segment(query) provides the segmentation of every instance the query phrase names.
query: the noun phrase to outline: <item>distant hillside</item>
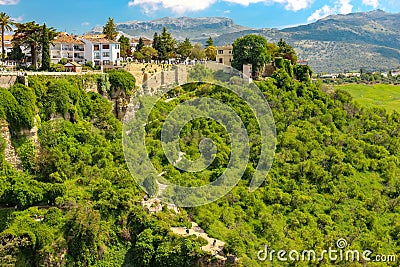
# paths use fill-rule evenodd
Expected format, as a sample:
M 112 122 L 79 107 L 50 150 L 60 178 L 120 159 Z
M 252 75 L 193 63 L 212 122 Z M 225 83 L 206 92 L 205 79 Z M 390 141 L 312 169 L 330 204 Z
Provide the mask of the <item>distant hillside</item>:
M 226 18 L 164 18 L 146 22 L 135 21 L 118 24 L 117 29 L 132 36 L 145 36 L 151 38 L 155 31 L 160 32 L 163 26 L 167 27 L 174 37 L 181 40 L 187 37 L 194 41 L 204 43 L 209 36 L 213 36 L 216 45 L 230 44 L 236 39 L 248 34 L 259 34 L 265 36 L 269 42 L 278 42 L 281 37 L 294 47 L 298 54 L 299 58 L 307 60 L 315 72 L 342 72 L 346 70 L 358 70 L 362 68 L 373 70 L 386 70 L 400 67 L 400 14 L 392 14 L 379 10 L 371 12 L 329 16 L 314 23 L 280 30 L 274 29 L 253 29 L 235 24 L 233 20 Z M 93 32 L 100 31 L 102 29 L 94 29 Z
M 384 70 L 396 68 L 400 67 L 400 14 L 393 14 L 379 10 L 365 13 L 356 13 L 345 15 L 333 15 L 311 24 L 279 30 L 269 29 L 263 29 L 250 31 L 246 31 L 224 34 L 215 39 L 216 44 L 223 44 L 232 43 L 236 38 L 250 33 L 263 35 L 271 42 L 277 42 L 281 37 L 293 46 L 298 54 L 299 58 L 306 59 L 316 72 L 342 72 L 346 70 L 358 70 L 362 68 L 373 70 Z
M 174 18 L 167 17 L 149 21 L 133 21 L 121 23 L 117 23 L 117 30 L 132 36 L 144 36 L 152 39 L 154 32 L 161 32 L 165 25 L 175 38 L 179 40 L 183 40 L 187 37 L 194 40 L 202 40 L 210 36 L 215 37 L 225 33 L 238 32 L 249 29 L 249 28 L 235 24 L 233 20 L 228 18 L 216 17 L 191 18 L 186 17 Z M 96 27 L 90 33 L 97 33 L 102 31 L 102 27 Z

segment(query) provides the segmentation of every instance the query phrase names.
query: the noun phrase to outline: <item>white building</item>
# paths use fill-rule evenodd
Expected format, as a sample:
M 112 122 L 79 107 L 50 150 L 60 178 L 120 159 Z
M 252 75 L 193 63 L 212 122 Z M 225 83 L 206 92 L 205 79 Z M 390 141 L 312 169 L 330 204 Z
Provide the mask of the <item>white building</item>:
M 50 50 L 51 50 L 51 61 L 56 64 L 62 59 L 64 58 L 68 60 L 68 62 L 77 62 L 80 64 L 85 64 L 85 59 L 84 55 L 85 47 L 83 42 L 75 37 L 70 35 L 66 33 L 60 33 L 54 40 Z
M 120 64 L 121 58 L 120 47 L 120 43 L 115 41 L 109 40 L 105 38 L 100 38 L 92 37 L 85 36 L 82 40 L 84 43 L 84 57 L 88 63 L 90 60 L 94 66 L 101 66 L 110 67 L 115 66 Z
M 6 57 L 7 55 L 7 54 L 11 52 L 12 50 L 12 46 L 13 48 L 12 41 L 11 43 L 13 36 L 11 35 L 6 35 L 4 36 L 4 40 L 5 48 L 4 46 L 5 52 Z M 0 35 L 0 56 L 2 52 L 2 39 Z

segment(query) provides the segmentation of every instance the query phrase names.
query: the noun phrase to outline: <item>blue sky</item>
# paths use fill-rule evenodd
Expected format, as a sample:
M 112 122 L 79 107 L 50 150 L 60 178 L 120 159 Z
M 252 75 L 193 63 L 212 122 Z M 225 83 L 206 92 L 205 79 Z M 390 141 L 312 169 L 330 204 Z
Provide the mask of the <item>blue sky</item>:
M 220 16 L 232 18 L 237 24 L 257 28 L 270 28 L 275 27 L 279 28 L 308 23 L 331 14 L 344 14 L 353 12 L 374 10 L 379 8 L 392 13 L 400 12 L 400 1 L 396 0 L 330 0 L 326 1 L 318 0 L 55 0 L 0 0 L 0 11 L 6 12 L 18 22 L 35 21 L 39 23 L 45 22 L 60 31 L 65 31 L 76 34 L 81 34 L 98 25 L 104 25 L 108 17 L 114 17 L 116 22 L 123 22 L 133 20 L 148 20 L 168 16 L 178 17 L 183 16 L 199 17 L 206 16 Z

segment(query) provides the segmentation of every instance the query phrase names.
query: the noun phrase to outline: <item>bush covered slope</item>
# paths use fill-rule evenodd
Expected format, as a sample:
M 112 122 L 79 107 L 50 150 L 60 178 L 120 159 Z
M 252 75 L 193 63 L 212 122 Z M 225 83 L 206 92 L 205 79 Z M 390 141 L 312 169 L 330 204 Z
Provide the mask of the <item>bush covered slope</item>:
M 247 175 L 228 195 L 209 205 L 188 209 L 178 216 L 166 211 L 152 216 L 134 203 L 145 195 L 136 185 L 126 167 L 121 144 L 121 124 L 113 114 L 110 101 L 97 93 L 87 93 L 79 87 L 79 82 L 65 79 L 43 82 L 33 79 L 27 92 L 33 92 L 36 97 L 35 106 L 42 120 L 39 129 L 40 151 L 36 157 L 36 148 L 17 138 L 17 144 L 25 154 L 25 172 L 16 172 L 4 161 L 0 173 L 0 232 L 0 264 L 14 263 L 18 266 L 59 266 L 100 266 L 193 266 L 194 260 L 203 254 L 198 250 L 202 242 L 194 238 L 181 238 L 170 233 L 170 226 L 185 226 L 189 215 L 212 236 L 227 242 L 226 250 L 240 257 L 243 266 L 298 266 L 293 263 L 276 262 L 270 263 L 257 260 L 257 252 L 266 245 L 275 250 L 322 250 L 336 247 L 336 241 L 341 238 L 346 239 L 351 249 L 372 250 L 375 254 L 396 254 L 400 252 L 400 205 L 400 113 L 394 112 L 389 114 L 383 109 L 362 108 L 353 102 L 349 94 L 342 91 L 323 93 L 320 84 L 296 81 L 282 68 L 269 79 L 257 83 L 267 99 L 275 117 L 278 144 L 274 164 L 263 186 L 253 193 L 249 193 Z M 202 137 L 216 138 L 216 143 L 220 151 L 214 164 L 200 176 L 181 173 L 166 162 L 157 140 L 159 122 L 148 126 L 147 147 L 156 167 L 167 171 L 169 178 L 184 184 L 200 184 L 211 181 L 223 170 L 229 153 L 229 141 L 220 124 L 200 119 L 187 125 L 181 135 L 181 146 L 190 158 L 196 159 L 199 152 L 197 146 Z M 218 98 L 237 107 L 244 124 L 253 128 L 251 157 L 257 162 L 257 130 L 252 126 L 254 117 L 246 114 L 246 108 L 228 92 L 222 89 L 199 84 L 176 89 L 177 100 L 159 104 L 152 114 L 152 120 L 162 122 L 167 113 L 181 100 L 207 95 Z M 29 127 L 31 113 L 19 110 L 17 105 L 26 105 L 17 87 L 7 92 L 3 89 L 1 97 L 17 102 L 14 110 L 2 100 L 0 111 L 4 119 L 24 118 L 23 127 Z M 325 261 L 323 266 L 343 266 L 344 262 L 329 262 Z M 397 266 L 399 263 L 377 263 L 370 266 Z M 44 221 L 36 221 L 31 215 L 44 216 Z M 299 266 L 320 265 L 306 262 Z M 6 207 L 18 205 L 18 211 Z M 360 261 L 350 266 L 362 266 Z

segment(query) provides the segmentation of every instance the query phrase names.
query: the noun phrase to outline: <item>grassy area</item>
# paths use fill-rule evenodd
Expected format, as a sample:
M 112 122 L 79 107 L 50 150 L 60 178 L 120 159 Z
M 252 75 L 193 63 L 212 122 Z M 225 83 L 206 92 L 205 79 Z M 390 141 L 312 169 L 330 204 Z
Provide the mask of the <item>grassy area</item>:
M 380 84 L 373 85 L 357 84 L 350 84 L 344 85 L 335 86 L 336 89 L 341 89 L 346 91 L 350 93 L 356 101 L 365 106 L 372 106 L 383 107 L 390 111 L 396 111 L 400 112 L 400 86 Z

